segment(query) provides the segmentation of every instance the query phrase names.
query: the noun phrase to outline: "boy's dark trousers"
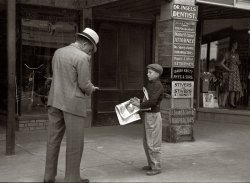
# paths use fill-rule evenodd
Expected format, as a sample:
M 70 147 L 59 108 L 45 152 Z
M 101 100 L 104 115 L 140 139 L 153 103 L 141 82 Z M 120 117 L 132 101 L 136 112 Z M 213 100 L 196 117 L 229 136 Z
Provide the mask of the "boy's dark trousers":
M 153 170 L 161 170 L 160 159 L 161 148 L 162 136 L 162 120 L 160 112 L 154 113 L 145 112 L 144 117 L 144 131 L 143 144 L 147 159 L 148 163 L 148 164 L 152 169 Z

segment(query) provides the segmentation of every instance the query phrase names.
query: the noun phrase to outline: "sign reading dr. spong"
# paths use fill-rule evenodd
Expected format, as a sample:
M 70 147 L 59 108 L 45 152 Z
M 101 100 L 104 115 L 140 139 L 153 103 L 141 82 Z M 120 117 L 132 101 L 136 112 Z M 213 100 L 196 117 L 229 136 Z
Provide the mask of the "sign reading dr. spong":
M 172 81 L 172 94 L 173 98 L 193 98 L 194 88 L 194 82 L 192 81 Z

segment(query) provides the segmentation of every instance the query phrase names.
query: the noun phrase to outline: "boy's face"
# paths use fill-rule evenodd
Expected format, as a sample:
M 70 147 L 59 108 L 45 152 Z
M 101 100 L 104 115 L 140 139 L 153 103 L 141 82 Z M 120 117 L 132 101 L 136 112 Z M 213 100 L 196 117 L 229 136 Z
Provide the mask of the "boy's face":
M 148 70 L 148 74 L 147 72 L 148 80 L 151 81 L 155 80 L 159 77 L 159 73 L 153 70 L 149 69 Z

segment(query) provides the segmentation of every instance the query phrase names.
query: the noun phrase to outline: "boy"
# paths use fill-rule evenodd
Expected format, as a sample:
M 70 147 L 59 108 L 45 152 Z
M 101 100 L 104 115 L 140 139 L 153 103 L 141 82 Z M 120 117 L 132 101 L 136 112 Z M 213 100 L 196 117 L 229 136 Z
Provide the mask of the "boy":
M 144 117 L 144 131 L 143 144 L 147 159 L 148 165 L 143 167 L 142 169 L 147 171 L 146 175 L 155 175 L 161 173 L 160 156 L 162 136 L 162 120 L 160 112 L 160 103 L 163 97 L 163 87 L 159 79 L 159 78 L 163 71 L 163 67 L 158 64 L 151 64 L 147 66 L 148 71 L 147 74 L 149 82 L 148 83 L 147 88 L 149 99 L 147 100 L 144 99 L 142 103 L 135 99 L 131 99 L 130 102 L 134 105 L 138 107 L 142 110 L 144 109 L 151 108 L 151 109 L 146 111 Z

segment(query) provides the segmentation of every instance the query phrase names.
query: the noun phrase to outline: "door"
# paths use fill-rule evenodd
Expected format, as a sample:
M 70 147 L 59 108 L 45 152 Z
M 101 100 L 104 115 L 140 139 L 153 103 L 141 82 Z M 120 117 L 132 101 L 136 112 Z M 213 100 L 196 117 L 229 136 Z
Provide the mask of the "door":
M 98 54 L 93 66 L 94 83 L 101 88 L 100 90 L 94 94 L 93 105 L 93 123 L 95 126 L 104 125 L 112 125 L 119 124 L 115 112 L 115 105 L 125 101 L 133 97 L 143 97 L 142 88 L 145 82 L 145 73 L 146 75 L 145 67 L 151 61 L 150 42 L 150 31 L 151 29 L 149 25 L 128 24 L 122 23 L 110 23 L 102 22 L 97 27 L 100 38 Z

